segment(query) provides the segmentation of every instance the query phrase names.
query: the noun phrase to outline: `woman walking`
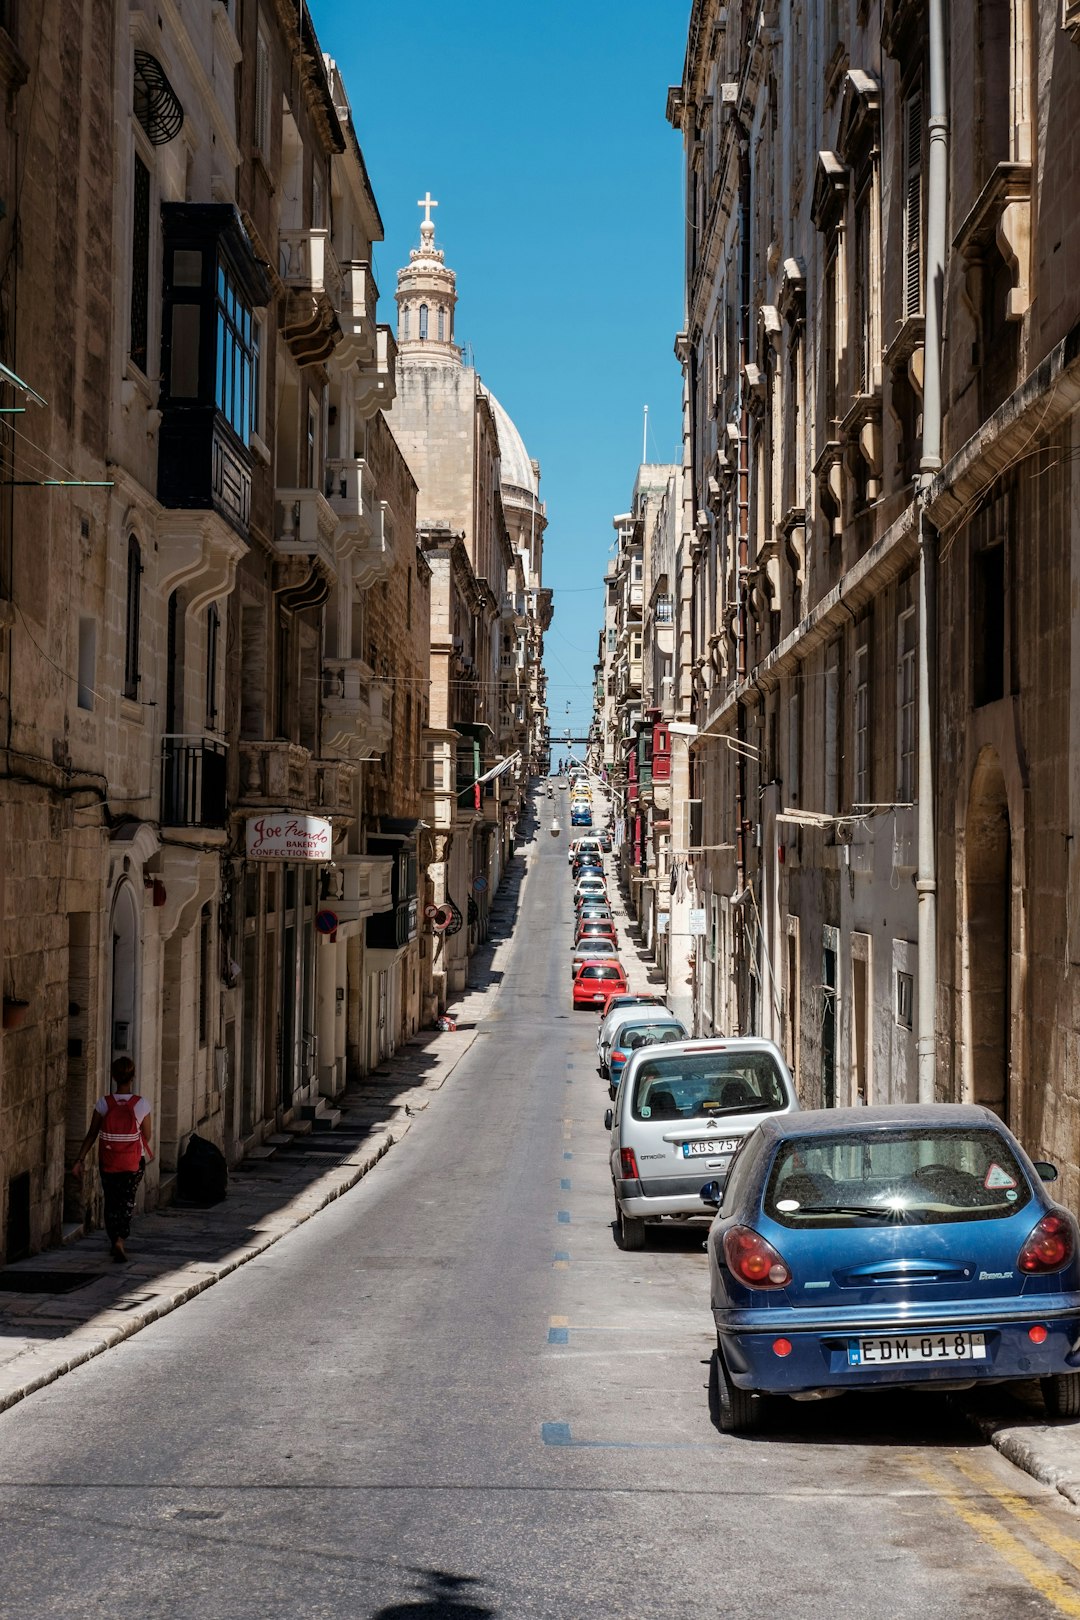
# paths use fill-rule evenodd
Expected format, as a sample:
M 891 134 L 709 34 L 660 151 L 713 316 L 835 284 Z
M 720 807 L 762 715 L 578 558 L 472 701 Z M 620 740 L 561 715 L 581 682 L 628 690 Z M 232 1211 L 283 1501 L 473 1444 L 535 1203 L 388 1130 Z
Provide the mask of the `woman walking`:
M 132 1091 L 136 1067 L 129 1057 L 120 1057 L 113 1061 L 111 1072 L 113 1085 L 110 1095 L 98 1099 L 86 1137 L 72 1166 L 72 1174 L 81 1179 L 85 1157 L 94 1141 L 100 1138 L 99 1171 L 104 1197 L 105 1225 L 114 1261 L 122 1262 L 127 1259 L 126 1247 L 138 1188 L 148 1159 L 153 1157 L 150 1147 L 151 1117 L 150 1103 Z

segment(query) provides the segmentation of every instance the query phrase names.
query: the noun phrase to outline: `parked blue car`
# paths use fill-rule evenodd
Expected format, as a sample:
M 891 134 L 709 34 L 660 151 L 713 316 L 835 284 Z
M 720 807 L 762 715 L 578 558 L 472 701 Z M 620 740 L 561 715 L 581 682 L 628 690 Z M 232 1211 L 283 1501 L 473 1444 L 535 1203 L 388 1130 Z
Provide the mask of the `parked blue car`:
M 641 1045 L 667 1044 L 689 1040 L 689 1033 L 681 1022 L 666 1013 L 663 1017 L 644 1017 L 638 1022 L 619 1028 L 617 1042 L 612 1048 L 608 1061 L 609 1096 L 614 1100 L 621 1075 L 631 1053 Z
M 765 1395 L 812 1399 L 847 1391 L 903 1387 L 964 1388 L 980 1383 L 1039 1378 L 1050 1417 L 1080 1417 L 1080 1237 L 1073 1214 L 1053 1201 L 1044 1185 L 1058 1177 L 1053 1165 L 1033 1162 L 997 1116 L 977 1105 L 932 1105 L 820 1110 L 767 1116 L 745 1140 L 723 1188 L 708 1182 L 701 1197 L 720 1206 L 709 1233 L 711 1300 L 717 1335 L 713 1393 L 716 1419 L 725 1432 L 746 1432 L 760 1423 Z
M 584 808 L 579 809 L 573 809 L 571 813 L 571 822 L 573 826 L 592 826 L 592 815 L 591 810 Z

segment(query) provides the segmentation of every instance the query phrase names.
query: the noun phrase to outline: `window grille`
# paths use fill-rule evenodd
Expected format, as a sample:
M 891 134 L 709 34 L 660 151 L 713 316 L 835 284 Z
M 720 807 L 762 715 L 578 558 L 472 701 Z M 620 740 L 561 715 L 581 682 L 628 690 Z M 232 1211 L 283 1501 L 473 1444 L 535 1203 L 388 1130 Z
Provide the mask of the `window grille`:
M 257 39 L 255 83 L 255 138 L 257 147 L 263 157 L 269 159 L 270 152 L 271 67 L 269 45 L 260 29 Z
M 150 234 L 150 171 L 136 152 L 134 158 L 132 200 L 132 240 L 130 322 L 129 350 L 132 361 L 145 374 L 148 369 L 148 333 Z
M 124 697 L 134 701 L 138 699 L 140 679 L 140 645 L 141 581 L 142 567 L 140 545 L 135 535 L 130 533 L 128 543 L 125 632 Z
M 904 169 L 903 206 L 903 258 L 904 276 L 903 305 L 905 319 L 919 315 L 923 307 L 922 266 L 922 225 L 923 191 L 922 168 L 923 155 L 922 100 L 921 90 L 915 90 L 904 102 L 903 155 Z
M 854 729 L 854 804 L 864 806 L 871 802 L 871 775 L 869 745 L 869 655 L 867 645 L 856 648 L 855 659 Z

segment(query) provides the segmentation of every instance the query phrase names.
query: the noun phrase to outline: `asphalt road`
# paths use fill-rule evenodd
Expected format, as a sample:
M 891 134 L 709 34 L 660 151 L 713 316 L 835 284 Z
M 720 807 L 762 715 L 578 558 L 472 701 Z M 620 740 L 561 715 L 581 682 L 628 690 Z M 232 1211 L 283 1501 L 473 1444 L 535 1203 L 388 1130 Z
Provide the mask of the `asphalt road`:
M 569 1009 L 570 901 L 564 837 L 550 839 L 543 805 L 513 951 L 478 1040 L 404 1141 L 359 1186 L 268 1252 L 172 1315 L 0 1416 L 0 1616 L 26 1617 L 341 1617 L 350 1620 L 644 1620 L 712 1616 L 807 1620 L 984 1620 L 1080 1613 L 1080 1517 L 973 1437 L 942 1401 L 888 1399 L 792 1407 L 781 1432 L 750 1440 L 723 1438 L 710 1426 L 707 1387 L 712 1338 L 700 1231 L 672 1230 L 639 1256 L 615 1248 L 602 1116 L 607 1095 L 594 1070 L 594 1017 Z

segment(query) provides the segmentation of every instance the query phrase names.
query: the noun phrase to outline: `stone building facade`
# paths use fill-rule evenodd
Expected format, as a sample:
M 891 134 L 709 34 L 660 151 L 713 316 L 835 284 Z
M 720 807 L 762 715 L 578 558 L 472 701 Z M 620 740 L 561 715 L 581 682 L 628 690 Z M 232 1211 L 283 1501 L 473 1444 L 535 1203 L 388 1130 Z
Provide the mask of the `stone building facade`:
M 512 850 L 530 773 L 547 755 L 547 713 L 542 672 L 543 633 L 551 619 L 551 595 L 541 585 L 546 512 L 539 498 L 539 465 L 529 458 L 516 427 L 456 344 L 457 277 L 435 244 L 434 200 L 427 194 L 419 244 L 398 274 L 397 391 L 389 422 L 416 478 L 418 523 L 433 571 L 429 773 L 436 820 L 429 869 L 434 905 L 443 908 L 434 945 L 436 1005 L 464 986 L 469 955 L 487 934 L 489 908 Z
M 808 1104 L 975 1098 L 1000 1109 L 1032 1148 L 1063 1165 L 1067 1197 L 1080 1195 L 1072 974 L 1075 645 L 1073 601 L 1077 223 L 1069 200 L 1079 67 L 1074 10 L 1053 0 L 947 8 L 945 105 L 932 109 L 931 35 L 926 0 L 886 0 L 880 8 L 802 0 L 730 6 L 694 0 L 682 83 L 669 91 L 668 117 L 683 136 L 687 200 L 686 325 L 678 340 L 686 413 L 680 585 L 675 594 L 675 694 L 693 734 L 685 875 L 705 929 L 693 946 L 694 1010 L 698 1030 L 757 1030 L 784 1044 Z M 929 160 L 932 138 L 947 155 L 940 176 Z
M 2 239 L 0 346 L 5 413 L 5 495 L 0 507 L 0 925 L 4 1010 L 0 1050 L 0 1252 L 11 1258 L 59 1239 L 64 1222 L 96 1218 L 96 1192 L 65 1175 L 114 1055 L 131 1054 L 153 1111 L 158 1152 L 144 1183 L 148 1202 L 169 1197 L 179 1155 L 193 1131 L 218 1143 L 233 1161 L 283 1124 L 311 1112 L 416 1028 L 424 999 L 416 855 L 427 709 L 428 567 L 416 547 L 416 484 L 380 413 L 394 395 L 394 335 L 379 323 L 370 251 L 383 232 L 339 70 L 322 52 L 305 5 L 268 3 L 161 12 L 136 0 L 5 7 L 0 28 Z

